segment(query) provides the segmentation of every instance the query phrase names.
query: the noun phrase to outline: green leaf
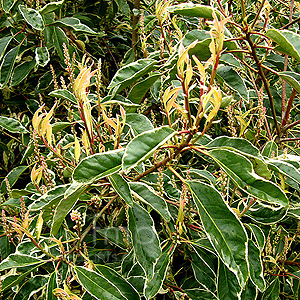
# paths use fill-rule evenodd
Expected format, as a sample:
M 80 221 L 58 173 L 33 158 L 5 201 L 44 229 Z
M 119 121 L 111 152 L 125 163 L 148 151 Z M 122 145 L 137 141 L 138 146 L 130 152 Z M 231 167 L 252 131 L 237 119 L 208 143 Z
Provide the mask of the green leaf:
M 271 159 L 267 161 L 270 168 L 271 169 L 284 175 L 290 178 L 294 181 L 296 181 L 299 185 L 300 183 L 300 173 L 296 167 L 289 163 L 281 160 L 277 160 Z
M 157 194 L 154 189 L 147 185 L 147 184 L 139 182 L 130 182 L 129 184 L 130 188 L 133 192 L 134 195 L 141 201 L 147 204 L 153 208 L 156 211 L 168 222 L 171 220 L 171 215 L 168 209 L 168 207 L 164 199 Z
M 277 157 L 278 155 L 278 148 L 277 144 L 273 141 L 268 141 L 264 147 L 262 151 L 262 154 L 263 156 L 271 158 L 272 157 Z
M 220 66 L 217 70 L 217 77 L 218 81 L 222 84 L 223 82 L 237 93 L 244 99 L 247 101 L 249 100 L 249 96 L 248 93 L 247 88 L 243 79 L 242 78 L 232 67 L 228 66 Z
M 17 293 L 14 298 L 14 300 L 25 300 L 29 299 L 35 294 L 45 287 L 46 283 L 47 283 L 48 277 L 41 275 L 37 275 L 32 277 L 27 281 L 25 282 L 17 292 Z
M 161 249 L 158 236 L 154 226 L 153 220 L 149 213 L 146 210 L 136 203 L 134 203 L 132 208 L 129 207 L 128 212 L 128 227 L 131 234 L 132 241 L 134 250 L 137 260 L 145 272 L 148 280 L 152 280 L 154 273 L 154 266 L 161 255 Z
M 262 292 L 265 290 L 266 285 L 263 274 L 263 266 L 261 258 L 261 253 L 260 249 L 256 246 L 252 240 L 248 240 L 248 255 L 249 261 L 250 277 L 252 281 L 258 289 Z
M 222 169 L 229 175 L 233 182 L 246 192 L 254 196 L 267 202 L 277 204 L 286 207 L 288 206 L 288 200 L 285 194 L 280 187 L 276 185 L 272 182 L 268 181 L 261 177 L 256 174 L 253 169 L 253 166 L 249 159 L 235 152 L 225 149 L 214 149 L 209 151 L 209 156 L 211 156 Z
M 104 228 L 96 231 L 100 234 L 100 235 L 106 238 L 107 240 L 116 245 L 122 249 L 127 250 L 126 243 L 125 245 L 124 239 L 127 238 L 127 234 L 125 238 L 124 235 L 124 230 L 125 232 L 124 228 L 123 231 L 118 227 L 112 227 L 108 228 Z M 131 241 L 127 241 L 128 243 Z
M 51 233 L 52 235 L 56 235 L 66 216 L 71 210 L 73 208 L 81 194 L 84 192 L 87 187 L 85 185 L 77 183 L 73 183 L 68 189 L 65 193 L 64 198 L 60 200 L 60 201 L 55 210 L 51 229 Z
M 234 273 L 229 270 L 228 269 L 221 261 L 219 261 L 218 276 L 217 289 L 217 293 L 220 300 L 239 300 L 242 290 Z
M 195 17 L 213 20 L 213 15 L 214 9 L 210 6 L 203 5 L 199 4 L 187 3 L 180 3 L 182 4 L 175 5 L 168 7 L 167 8 L 168 11 L 172 13 L 178 14 L 183 16 L 194 17 Z
M 109 151 L 102 153 L 95 154 L 91 156 L 84 158 L 78 165 L 75 169 L 73 173 L 73 177 L 74 181 L 81 183 L 89 184 L 94 182 L 100 179 L 108 176 L 119 171 L 121 169 L 121 165 L 122 157 L 124 153 L 124 149 L 119 149 L 117 150 Z
M 64 53 L 63 44 L 65 44 L 68 48 L 69 44 L 68 39 L 65 33 L 61 28 L 57 27 L 53 27 L 53 40 L 57 53 L 63 63 L 64 61 Z
M 280 291 L 280 284 L 279 279 L 277 276 L 267 288 L 263 294 L 262 298 L 260 299 L 265 300 L 277 300 L 279 299 Z
M 151 87 L 161 76 L 161 74 L 154 74 L 139 82 L 133 86 L 128 95 L 128 99 L 132 101 L 133 103 L 140 104 L 141 102 L 144 98 L 146 94 Z
M 254 284 L 253 284 L 251 280 L 248 280 L 248 281 L 242 292 L 241 296 L 241 300 L 247 300 L 251 299 L 256 300 L 257 298 L 258 291 Z
M 50 60 L 50 56 L 47 47 L 39 47 L 35 49 L 35 58 L 36 62 L 39 66 L 44 67 L 47 65 Z
M 11 170 L 6 176 L 8 180 L 10 187 L 14 187 L 13 186 L 21 175 L 28 167 L 29 166 L 18 166 Z M 0 190 L 2 194 L 4 194 L 8 192 L 5 180 L 3 180 L 1 184 L 1 188 Z
M 255 238 L 251 240 L 255 240 L 256 243 L 261 252 L 262 252 L 265 246 L 265 236 L 261 228 L 254 224 L 247 224 L 247 226 L 250 230 L 252 234 L 254 237 Z
M 43 262 L 42 260 L 28 255 L 18 254 L 11 254 L 4 260 L 0 263 L 0 272 L 13 268 L 17 268 L 31 266 L 40 264 Z
M 46 299 L 47 300 L 57 300 L 57 299 L 53 294 L 54 288 L 55 290 L 58 286 L 57 281 L 57 271 L 54 271 L 50 276 L 47 284 Z
M 121 95 L 108 95 L 101 100 L 101 104 L 109 106 L 112 104 L 118 104 L 124 107 L 127 112 L 126 108 L 133 108 L 135 111 L 138 106 L 139 108 L 139 105 L 132 102 L 126 98 Z
M 94 297 L 99 300 L 129 300 L 129 298 L 125 297 L 121 290 L 117 288 L 115 284 L 110 281 L 110 278 L 107 278 L 100 274 L 83 267 L 76 266 L 74 269 L 77 275 L 77 279 L 87 292 Z
M 57 89 L 59 90 L 55 90 L 49 93 L 50 96 L 65 99 L 63 100 L 68 100 L 74 104 L 77 104 L 77 101 L 75 95 L 69 91 L 64 89 Z
M 22 82 L 28 75 L 35 66 L 36 64 L 35 60 L 30 60 L 32 61 L 27 61 L 19 65 L 15 68 L 13 72 L 11 81 L 10 85 L 13 86 L 15 86 Z
M 130 113 L 126 115 L 126 124 L 128 124 L 131 128 L 135 136 L 139 134 L 149 130 L 153 130 L 154 128 L 150 120 L 145 116 L 141 114 L 134 113 Z
M 97 265 L 96 268 L 97 271 L 106 278 L 110 278 L 109 279 L 120 291 L 127 299 L 140 299 L 140 296 L 130 283 L 126 280 L 118 273 L 114 270 L 104 265 Z
M 285 71 L 283 72 L 279 72 L 279 76 L 286 81 L 299 93 L 300 93 L 300 75 L 297 73 L 289 71 Z
M 45 27 L 43 19 L 41 15 L 37 10 L 30 8 L 28 8 L 24 5 L 19 5 L 19 10 L 26 22 L 34 29 L 39 30 L 43 30 Z
M 156 60 L 150 59 L 140 59 L 123 67 L 118 70 L 112 79 L 108 87 L 108 89 L 112 89 L 118 86 L 117 91 L 118 92 L 120 92 L 137 80 L 143 76 L 147 74 L 157 68 L 156 64 L 157 62 Z
M 120 11 L 122 13 L 128 17 L 129 17 L 131 12 L 130 9 L 129 5 L 128 5 L 126 0 L 115 0 Z
M 156 264 L 155 265 L 153 278 L 149 281 L 146 281 L 146 284 L 144 290 L 144 294 L 147 299 L 151 299 L 152 298 L 158 293 L 162 286 L 166 276 L 168 267 L 170 263 L 170 256 L 169 249 L 166 250 L 168 251 L 164 251 L 159 258 Z
M 266 33 L 266 36 L 273 40 L 274 42 L 278 44 L 278 45 L 275 49 L 279 51 L 289 55 L 300 61 L 300 38 L 298 34 L 294 32 L 287 30 L 279 30 L 272 28 L 273 29 L 269 29 Z
M 53 25 L 57 25 L 63 27 L 64 27 L 75 30 L 76 32 L 80 32 L 93 35 L 98 35 L 100 34 L 96 32 L 86 25 L 81 23 L 81 22 L 78 18 L 72 17 L 66 17 L 61 19 L 60 19 L 53 23 Z
M 20 48 L 20 46 L 17 46 L 13 48 L 8 52 L 7 52 L 3 59 L 2 63 L 0 67 L 0 88 L 4 88 L 8 83 L 11 78 L 12 71 Z
M 177 133 L 172 128 L 166 127 L 160 127 L 145 132 L 140 134 L 131 140 L 127 146 L 125 152 L 122 163 L 122 167 L 124 171 L 128 173 L 132 169 L 142 162 L 151 157 L 154 152 L 161 146 L 168 141 L 168 140 Z
M 4 11 L 7 13 L 10 11 L 16 2 L 15 0 L 1 0 L 1 4 Z
M 7 37 L 2 37 L 0 40 L 0 60 L 1 60 L 9 44 L 12 39 L 12 36 L 5 36 Z
M 109 176 L 109 180 L 115 190 L 122 199 L 130 206 L 134 205 L 133 204 L 133 200 L 128 183 L 127 182 L 122 176 L 116 173 Z
M 0 116 L 0 127 L 1 127 L 12 133 L 28 133 L 28 131 L 17 119 L 13 118 L 3 117 L 5 116 Z
M 195 203 L 199 212 L 200 217 L 206 233 L 212 245 L 225 265 L 237 276 L 240 285 L 244 287 L 249 275 L 247 261 L 247 245 L 248 240 L 246 232 L 241 222 L 223 199 L 220 193 L 214 188 L 206 183 L 190 181 L 188 183 Z
M 24 280 L 29 274 L 33 272 L 39 267 L 47 263 L 49 261 L 45 261 L 41 263 L 37 265 L 36 265 L 32 268 L 28 269 L 27 268 L 25 272 L 24 269 L 20 274 L 14 275 L 9 276 L 2 279 L 2 292 L 15 286 Z
M 64 1 L 65 0 L 62 0 L 60 1 L 48 3 L 40 9 L 39 10 L 40 14 L 43 15 L 57 10 L 58 9 L 62 8 Z
M 228 149 L 241 154 L 249 158 L 252 162 L 254 170 L 258 175 L 263 177 L 267 179 L 271 179 L 271 173 L 267 166 L 267 165 L 264 161 L 263 157 L 260 153 L 258 148 L 257 148 L 249 141 L 243 138 L 239 138 L 222 136 L 205 145 L 209 148 L 223 148 Z

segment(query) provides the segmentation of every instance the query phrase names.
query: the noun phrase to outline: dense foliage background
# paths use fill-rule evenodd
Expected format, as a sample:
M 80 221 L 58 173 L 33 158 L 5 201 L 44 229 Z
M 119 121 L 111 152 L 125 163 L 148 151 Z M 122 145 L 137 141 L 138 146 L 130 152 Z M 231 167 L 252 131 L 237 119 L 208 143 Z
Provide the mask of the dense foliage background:
M 266 0 L 172 1 L 123 0 L 75 1 L 26 1 L 2 0 L 0 14 L 0 86 L 1 90 L 0 143 L 0 204 L 2 212 L 2 223 L 0 227 L 0 290 L 2 299 L 91 299 L 112 300 L 153 299 L 186 299 L 253 300 L 300 299 L 300 204 L 299 108 L 300 78 L 299 73 L 300 51 L 299 21 L 300 5 L 297 1 Z

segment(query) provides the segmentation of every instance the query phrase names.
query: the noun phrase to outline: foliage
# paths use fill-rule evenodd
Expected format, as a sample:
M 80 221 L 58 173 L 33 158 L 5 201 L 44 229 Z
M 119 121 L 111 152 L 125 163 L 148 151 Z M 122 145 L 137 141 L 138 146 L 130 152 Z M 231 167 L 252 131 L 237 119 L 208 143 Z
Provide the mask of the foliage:
M 292 1 L 290 5 L 279 1 L 217 1 L 210 4 L 183 1 L 81 1 L 77 4 L 68 1 L 44 2 L 2 0 L 1 6 L 0 80 L 3 98 L 0 120 L 2 157 L 0 163 L 2 177 L 1 194 L 2 222 L 0 244 L 1 295 L 3 299 L 178 299 L 299 299 L 300 279 L 299 237 L 300 227 L 299 189 L 300 181 L 298 95 L 300 91 L 299 62 L 300 56 L 298 28 L 299 3 Z

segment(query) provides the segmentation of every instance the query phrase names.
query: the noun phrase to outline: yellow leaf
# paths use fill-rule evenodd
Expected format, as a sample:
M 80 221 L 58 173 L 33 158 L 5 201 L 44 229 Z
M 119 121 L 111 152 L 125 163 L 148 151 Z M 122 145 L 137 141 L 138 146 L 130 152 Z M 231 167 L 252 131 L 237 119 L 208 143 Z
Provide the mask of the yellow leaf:
M 76 135 L 74 135 L 75 147 L 74 145 L 75 159 L 76 163 L 78 163 L 80 156 L 81 153 L 80 144 L 78 140 Z
M 36 225 L 35 232 L 37 241 L 39 241 L 41 232 L 42 231 L 43 223 L 43 219 L 42 214 L 43 216 L 43 212 L 41 209 Z
M 82 142 L 85 149 L 86 154 L 89 155 L 90 151 L 89 148 L 90 150 L 90 146 L 87 134 L 87 132 L 88 131 L 84 130 L 82 136 Z
M 205 83 L 206 77 L 205 69 L 201 62 L 198 59 L 194 54 L 193 56 L 192 56 L 197 66 L 198 70 L 200 74 L 200 80 L 204 83 Z
M 184 82 L 186 90 L 188 90 L 188 87 L 192 78 L 193 74 L 192 65 L 192 61 L 191 63 L 190 59 L 187 65 L 185 77 L 185 82 Z
M 38 132 L 38 130 L 39 124 L 41 119 L 39 117 L 38 119 L 38 114 L 43 110 L 44 106 L 43 104 L 35 113 L 32 120 L 32 124 L 34 129 Z

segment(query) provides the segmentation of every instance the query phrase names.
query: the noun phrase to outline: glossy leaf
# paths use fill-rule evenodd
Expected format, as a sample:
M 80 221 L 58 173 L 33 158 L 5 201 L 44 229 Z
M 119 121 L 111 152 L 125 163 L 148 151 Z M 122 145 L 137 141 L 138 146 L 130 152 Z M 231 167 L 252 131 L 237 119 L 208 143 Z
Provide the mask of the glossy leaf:
M 9 44 L 12 39 L 12 36 L 8 36 L 0 38 L 0 60 L 1 60 Z M 1 0 L 4 1 L 6 0 Z
M 161 76 L 161 74 L 154 74 L 143 80 L 134 85 L 132 89 L 130 91 L 128 95 L 128 99 L 132 101 L 133 103 L 140 104 L 143 99 L 148 91 L 151 87 Z
M 155 228 L 153 220 L 149 213 L 146 210 L 136 203 L 134 203 L 132 208 L 128 208 L 128 227 L 131 234 L 134 251 L 137 260 L 145 272 L 148 280 L 152 280 L 154 273 L 154 266 L 161 254 L 161 249 L 158 236 Z
M 97 265 L 96 268 L 99 274 L 100 274 L 111 281 L 113 285 L 115 285 L 120 291 L 127 299 L 140 299 L 140 296 L 130 283 L 122 277 L 119 273 L 105 265 Z
M 236 277 L 220 260 L 219 264 L 218 273 L 217 293 L 220 300 L 239 300 L 242 290 Z
M 168 140 L 177 133 L 172 128 L 166 127 L 160 127 L 155 129 L 154 129 L 140 134 L 131 140 L 127 146 L 125 152 L 122 163 L 122 167 L 125 172 L 127 172 L 138 165 L 140 163 L 151 157 L 154 152 L 161 146 L 168 141 Z
M 248 240 L 246 232 L 241 222 L 223 199 L 220 193 L 210 185 L 201 182 L 189 181 L 188 183 L 195 203 L 199 212 L 200 217 L 206 233 L 212 245 L 225 265 L 233 272 L 238 279 L 240 285 L 243 286 L 247 280 L 249 275 L 248 271 L 247 256 L 247 244 Z
M 154 189 L 144 183 L 138 182 L 130 182 L 129 184 L 130 188 L 133 192 L 134 195 L 141 201 L 147 204 L 153 208 L 156 211 L 168 222 L 171 220 L 171 215 L 168 209 L 167 203 L 166 203 L 164 199 L 157 194 L 154 190 Z
M 122 176 L 116 173 L 109 176 L 109 180 L 115 190 L 124 201 L 130 206 L 134 205 L 133 204 L 133 200 L 128 183 L 127 182 Z
M 7 52 L 2 61 L 2 63 L 0 67 L 0 88 L 2 88 L 6 86 L 11 78 L 11 76 L 16 60 L 20 47 L 21 46 L 17 46 L 13 48 L 8 52 Z
M 61 0 L 61 1 L 52 2 L 48 3 L 45 5 L 39 10 L 40 14 L 44 15 L 45 14 L 55 11 L 58 9 L 62 8 L 63 4 L 65 0 Z
M 126 124 L 128 124 L 131 128 L 135 136 L 146 131 L 154 129 L 154 128 L 150 120 L 145 116 L 141 114 L 134 113 L 130 113 L 126 115 Z
M 294 32 L 287 30 L 280 30 L 273 28 L 271 29 L 270 29 L 266 32 L 266 36 L 273 40 L 277 45 L 275 49 L 291 56 L 300 61 L 300 38 L 298 34 Z
M 247 88 L 243 79 L 242 78 L 232 67 L 228 66 L 220 66 L 217 70 L 217 78 L 222 84 L 223 82 L 241 96 L 243 99 L 248 100 L 249 98 Z
M 120 150 L 109 151 L 102 153 L 95 154 L 91 156 L 84 158 L 78 165 L 75 169 L 73 173 L 73 178 L 76 182 L 88 184 L 96 181 L 100 179 L 108 176 L 119 171 L 121 169 L 121 165 L 122 157 L 124 153 L 124 149 L 118 149 Z
M 121 228 L 117 227 L 112 227 L 108 228 L 104 228 L 96 231 L 110 242 L 116 245 L 122 249 L 127 250 L 127 248 L 124 240 L 127 238 L 127 234 L 125 237 L 124 234 L 125 229 L 121 230 Z M 127 239 L 127 244 L 129 244 L 129 242 Z
M 150 299 L 152 298 L 158 293 L 162 286 L 166 276 L 168 267 L 170 262 L 170 255 L 169 251 L 164 251 L 159 258 L 156 264 L 155 265 L 153 278 L 149 281 L 146 281 L 144 292 L 146 299 Z
M 7 177 L 10 187 L 14 187 L 13 186 L 16 182 L 18 179 L 22 174 L 28 167 L 29 166 L 19 166 L 17 167 L 16 167 L 8 173 L 6 177 Z M 4 179 L 1 184 L 1 188 L 0 190 L 3 194 L 7 193 L 7 187 Z
M 4 11 L 7 13 L 11 10 L 14 5 L 16 1 L 14 0 L 1 0 L 1 5 Z
M 245 157 L 239 154 L 229 150 L 225 149 L 214 149 L 209 151 L 209 155 L 217 162 L 219 166 L 223 168 L 225 172 L 229 175 L 233 182 L 241 188 L 246 192 L 267 202 L 277 204 L 286 207 L 288 206 L 288 200 L 286 196 L 280 187 L 269 181 L 268 181 L 254 173 L 253 166 L 251 162 Z
M 131 11 L 129 6 L 126 0 L 116 0 L 116 2 L 121 13 L 127 16 L 128 18 L 130 15 Z
M 43 19 L 40 13 L 36 10 L 32 8 L 29 8 L 24 5 L 19 5 L 19 10 L 26 22 L 34 29 L 39 30 L 43 30 L 45 27 Z
M 134 62 L 127 65 L 126 65 L 118 70 L 112 79 L 108 87 L 108 89 L 112 89 L 118 86 L 118 87 L 117 91 L 120 92 L 138 79 L 152 71 L 156 68 L 156 60 L 150 59 L 141 59 L 139 60 Z
M 86 185 L 75 183 L 76 184 L 73 183 L 68 189 L 65 193 L 64 198 L 60 201 L 55 210 L 52 223 L 51 232 L 52 235 L 56 235 L 66 216 L 71 210 L 76 203 L 81 194 L 83 193 L 86 188 Z
M 63 44 L 64 44 L 68 47 L 69 44 L 68 39 L 65 33 L 61 28 L 57 27 L 53 27 L 53 40 L 57 53 L 63 63 L 64 59 L 64 55 Z
M 248 251 L 250 275 L 250 277 L 252 281 L 258 289 L 262 292 L 265 290 L 266 285 L 263 274 L 263 266 L 261 258 L 261 252 L 251 239 L 250 241 L 249 239 L 248 246 Z
M 300 93 L 300 75 L 297 73 L 289 71 L 279 72 L 279 76 L 286 81 L 299 93 Z
M 13 86 L 15 86 L 21 83 L 28 75 L 33 69 L 34 68 L 36 64 L 35 60 L 30 60 L 32 61 L 27 61 L 21 64 L 16 67 L 15 68 L 13 72 L 11 81 L 10 85 Z
M 58 299 L 53 295 L 54 288 L 55 290 L 58 286 L 57 281 L 57 271 L 54 271 L 50 276 L 47 285 L 46 296 L 46 300 L 54 300 Z
M 107 278 L 100 274 L 86 268 L 77 266 L 74 268 L 79 282 L 89 294 L 99 300 L 129 300 L 116 286 L 116 285 L 111 282 L 110 278 Z
M 180 4 L 171 6 L 167 8 L 168 11 L 172 13 L 178 14 L 183 16 L 194 17 L 202 18 L 207 19 L 213 19 L 213 15 L 214 9 L 210 6 L 198 4 L 188 3 L 182 3 Z
M 32 277 L 21 286 L 14 298 L 14 300 L 22 300 L 29 299 L 35 294 L 45 287 L 45 285 L 47 282 L 47 277 L 42 275 L 38 275 Z
M 49 93 L 50 96 L 60 98 L 66 100 L 68 100 L 73 103 L 76 104 L 77 102 L 75 95 L 69 91 L 64 89 L 57 89 L 59 90 L 55 90 Z
M 273 141 L 268 141 L 264 147 L 262 151 L 262 154 L 263 156 L 271 158 L 272 157 L 277 157 L 278 155 L 278 148 L 277 144 Z
M 8 131 L 12 133 L 28 133 L 28 130 L 15 118 L 11 118 L 3 116 L 0 116 L 0 127 L 1 127 Z
M 256 300 L 257 298 L 258 291 L 254 284 L 253 284 L 251 280 L 248 280 L 248 281 L 242 292 L 241 296 L 241 300 L 247 300 L 251 299 Z
M 254 238 L 255 239 L 251 239 L 256 242 L 257 245 L 261 252 L 263 251 L 265 244 L 265 237 L 264 233 L 260 227 L 254 224 L 247 224 L 247 226 L 251 231 Z
M 47 65 L 50 60 L 50 56 L 47 47 L 39 47 L 35 49 L 35 58 L 36 62 L 39 66 L 44 67 Z
M 74 30 L 78 32 L 82 32 L 88 34 L 94 35 L 98 35 L 99 34 L 86 25 L 82 23 L 81 22 L 78 18 L 72 17 L 66 17 L 56 21 L 53 25 L 60 25 L 58 26 L 69 28 Z
M 275 278 L 267 288 L 263 294 L 262 299 L 263 300 L 278 300 L 279 298 L 280 292 L 280 288 L 279 277 Z
M 0 270 L 1 272 L 13 268 L 17 268 L 31 266 L 40 264 L 43 262 L 42 260 L 28 255 L 18 254 L 12 254 L 9 256 L 4 260 L 0 263 Z

